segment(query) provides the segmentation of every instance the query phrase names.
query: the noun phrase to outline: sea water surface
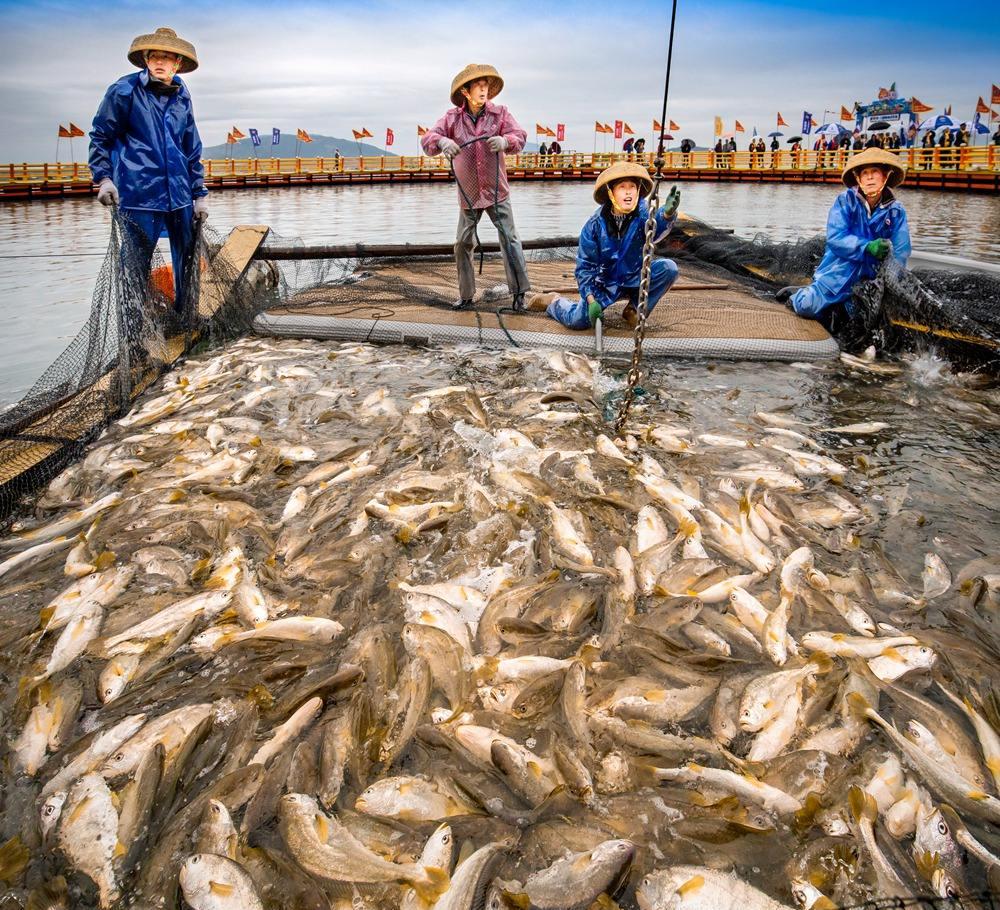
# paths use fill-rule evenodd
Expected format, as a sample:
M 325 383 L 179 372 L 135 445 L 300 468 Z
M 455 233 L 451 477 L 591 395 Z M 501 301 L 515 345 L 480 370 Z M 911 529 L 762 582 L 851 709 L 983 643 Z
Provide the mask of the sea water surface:
M 109 238 L 109 215 L 93 198 L 41 203 L 6 203 L 0 207 L 0 298 L 3 302 L 3 318 L 0 322 L 0 409 L 19 399 L 77 332 L 88 314 L 97 273 Z M 325 244 L 449 242 L 454 238 L 458 192 L 450 185 L 380 186 L 313 187 L 217 192 L 210 196 L 210 224 L 221 233 L 238 224 L 267 224 L 278 237 Z M 824 186 L 769 186 L 680 183 L 682 211 L 748 238 L 761 233 L 779 241 L 821 234 L 836 188 Z M 1000 262 L 1000 198 L 901 190 L 898 195 L 907 209 L 916 249 Z M 576 234 L 594 208 L 589 182 L 514 184 L 512 195 L 517 223 L 522 239 Z M 479 231 L 485 243 L 497 238 L 486 217 Z

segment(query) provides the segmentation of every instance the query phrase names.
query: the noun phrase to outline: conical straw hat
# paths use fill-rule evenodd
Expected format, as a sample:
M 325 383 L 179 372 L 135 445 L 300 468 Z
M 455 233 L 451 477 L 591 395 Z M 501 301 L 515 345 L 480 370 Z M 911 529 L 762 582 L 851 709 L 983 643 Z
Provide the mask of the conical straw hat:
M 594 200 L 601 204 L 608 201 L 607 188 L 614 182 L 627 178 L 635 179 L 639 184 L 641 189 L 641 196 L 645 197 L 651 193 L 653 186 L 653 182 L 648 170 L 642 165 L 632 162 L 619 161 L 610 166 L 600 173 L 596 181 L 593 194 Z
M 133 40 L 128 53 L 128 60 L 134 65 L 140 68 L 146 68 L 146 52 L 155 50 L 178 54 L 182 59 L 179 70 L 180 73 L 190 73 L 199 66 L 195 49 L 191 43 L 179 38 L 174 30 L 167 28 L 159 28 L 152 34 L 140 35 Z
M 455 76 L 452 82 L 450 97 L 453 104 L 457 107 L 462 106 L 464 100 L 460 89 L 470 82 L 483 78 L 489 79 L 489 89 L 488 98 L 491 100 L 499 94 L 503 88 L 504 83 L 498 72 L 493 66 L 485 64 L 469 64 Z
M 857 184 L 857 172 L 868 166 L 878 166 L 886 169 L 890 172 L 886 184 L 891 188 L 899 186 L 905 180 L 906 170 L 898 156 L 882 149 L 875 147 L 866 150 L 851 158 L 844 170 L 842 176 L 843 183 L 850 188 Z

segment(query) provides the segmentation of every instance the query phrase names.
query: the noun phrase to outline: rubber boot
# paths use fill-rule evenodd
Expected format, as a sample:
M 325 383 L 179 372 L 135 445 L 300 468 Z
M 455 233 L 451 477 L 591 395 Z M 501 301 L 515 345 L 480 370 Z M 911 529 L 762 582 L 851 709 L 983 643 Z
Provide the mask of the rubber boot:
M 622 315 L 623 320 L 629 328 L 634 330 L 638 324 L 639 320 L 639 316 L 637 310 L 628 304 L 624 309 Z
M 526 311 L 525 294 L 518 294 L 513 298 L 512 309 L 514 313 L 522 313 Z
M 470 297 L 466 299 L 460 299 L 451 305 L 451 309 L 458 311 L 471 309 L 473 306 L 473 301 Z

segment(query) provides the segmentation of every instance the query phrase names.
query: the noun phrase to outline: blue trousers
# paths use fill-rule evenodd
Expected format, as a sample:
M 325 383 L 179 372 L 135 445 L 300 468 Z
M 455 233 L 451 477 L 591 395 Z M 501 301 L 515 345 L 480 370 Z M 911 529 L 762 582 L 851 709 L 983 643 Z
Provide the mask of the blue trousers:
M 586 300 L 559 297 L 548 305 L 546 312 L 549 316 L 568 328 L 577 329 L 588 329 L 590 325 Z M 655 259 L 651 265 L 650 287 L 647 305 L 647 316 L 651 313 L 665 292 L 672 286 L 678 275 L 678 266 L 670 259 Z M 618 294 L 614 301 L 601 301 L 602 308 L 606 308 L 619 300 L 626 300 L 630 306 L 637 307 L 638 302 L 639 286 L 619 288 Z
M 137 287 L 144 287 L 149 278 L 150 266 L 157 241 L 165 228 L 169 239 L 175 290 L 174 307 L 179 313 L 183 305 L 186 271 L 189 265 L 194 236 L 193 207 L 186 207 L 169 212 L 128 209 L 122 209 L 130 239 L 138 256 L 138 261 L 133 264 L 135 271 L 131 278 Z

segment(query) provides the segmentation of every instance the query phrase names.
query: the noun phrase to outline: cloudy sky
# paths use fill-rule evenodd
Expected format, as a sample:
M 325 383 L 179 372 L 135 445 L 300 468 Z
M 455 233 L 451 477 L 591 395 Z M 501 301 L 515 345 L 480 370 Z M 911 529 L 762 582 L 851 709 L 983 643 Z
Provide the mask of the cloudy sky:
M 619 4 L 573 0 L 561 2 L 339 2 L 190 2 L 110 0 L 101 5 L 36 0 L 30 3 L 0 1 L 3 62 L 0 73 L 0 161 L 52 161 L 58 125 L 73 121 L 86 131 L 106 86 L 132 69 L 124 57 L 132 37 L 167 25 L 195 44 L 203 66 L 188 79 L 204 144 L 221 143 L 231 125 L 342 136 L 366 126 L 380 143 L 388 126 L 394 128 L 399 153 L 416 152 L 416 124 L 429 125 L 446 109 L 450 78 L 470 60 L 494 63 L 508 83 L 501 98 L 530 133 L 536 122 L 567 125 L 565 148 L 592 149 L 594 120 L 623 119 L 647 137 L 660 110 L 670 11 L 670 3 L 632 0 Z M 707 142 L 715 115 L 769 132 L 779 110 L 795 128 L 806 108 L 820 120 L 825 110 L 872 99 L 879 88 L 895 81 L 901 95 L 914 96 L 937 108 L 953 103 L 956 116 L 970 116 L 977 98 L 1000 80 L 1000 2 L 986 0 L 892 4 L 855 0 L 810 3 L 805 0 L 680 0 L 668 116 L 681 124 L 683 135 Z M 85 141 L 76 140 L 78 161 Z

